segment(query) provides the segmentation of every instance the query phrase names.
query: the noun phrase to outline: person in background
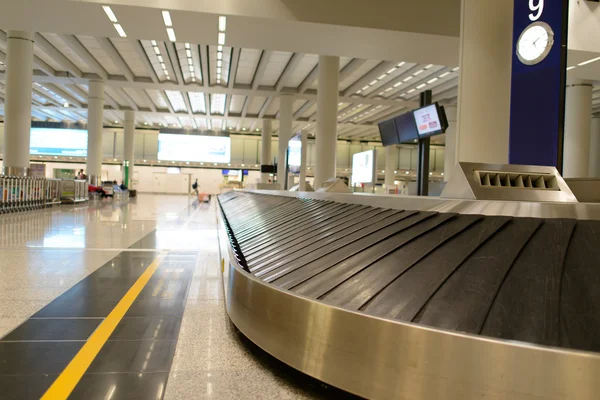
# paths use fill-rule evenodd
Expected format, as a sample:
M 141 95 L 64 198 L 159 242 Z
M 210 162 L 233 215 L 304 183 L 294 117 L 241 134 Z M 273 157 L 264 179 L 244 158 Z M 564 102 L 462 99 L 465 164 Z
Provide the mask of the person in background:
M 77 179 L 83 180 L 87 180 L 87 175 L 85 174 L 83 169 L 82 168 L 79 172 Z
M 120 186 L 121 190 L 126 191 L 128 189 L 123 180 Z
M 198 179 L 196 179 L 192 186 L 193 192 L 197 197 L 199 194 L 198 188 L 199 189 Z

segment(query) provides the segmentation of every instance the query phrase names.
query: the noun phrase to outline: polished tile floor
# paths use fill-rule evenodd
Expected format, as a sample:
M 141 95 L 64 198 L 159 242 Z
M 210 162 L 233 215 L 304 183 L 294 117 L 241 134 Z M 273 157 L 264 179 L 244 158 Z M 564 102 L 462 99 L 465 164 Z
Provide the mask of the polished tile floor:
M 309 398 L 340 397 L 317 382 L 306 378 L 266 355 L 240 334 L 231 323 L 226 313 L 217 234 L 216 202 L 197 204 L 189 196 L 141 195 L 126 204 L 101 202 L 0 216 L 0 390 L 5 398 L 38 398 L 52 383 L 141 273 L 159 253 L 164 255 L 155 273 L 110 337 L 69 398 L 102 399 L 156 399 Z

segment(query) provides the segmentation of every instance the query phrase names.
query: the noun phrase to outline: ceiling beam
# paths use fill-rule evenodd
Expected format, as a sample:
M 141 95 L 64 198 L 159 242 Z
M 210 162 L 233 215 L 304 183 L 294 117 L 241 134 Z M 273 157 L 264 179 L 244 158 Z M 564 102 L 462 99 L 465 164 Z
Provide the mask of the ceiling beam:
M 230 71 L 228 77 L 228 85 L 227 83 L 228 88 L 232 89 L 234 86 L 236 77 L 239 64 L 239 59 L 241 51 L 241 49 L 239 48 L 233 48 L 232 51 L 230 66 Z
M 264 50 L 260 58 L 256 69 L 253 77 L 251 86 L 253 90 L 257 90 L 266 70 L 272 54 L 272 51 L 268 50 Z
M 171 114 L 174 114 L 174 110 L 167 95 L 166 95 L 165 91 L 161 90 L 159 90 L 160 95 L 162 96 L 166 104 L 168 109 Z
M 122 88 L 117 88 L 117 92 L 125 101 L 125 102 L 129 104 L 130 108 L 134 111 L 139 111 L 139 107 L 133 98 Z
M 159 82 L 156 72 L 148 58 L 147 54 L 143 46 L 139 40 L 131 39 L 130 42 L 135 51 L 140 59 L 144 65 L 149 75 L 152 82 L 157 83 Z
M 390 118 L 400 115 L 403 112 L 412 108 L 408 108 L 405 106 L 399 106 L 395 107 L 391 107 L 379 113 L 373 115 L 368 118 L 366 122 L 375 125 Z
M 108 79 L 108 74 L 102 66 L 85 47 L 74 35 L 58 35 L 78 56 L 82 58 L 85 63 L 99 76 L 103 79 Z
M 224 116 L 226 119 L 229 114 L 230 105 L 232 100 L 233 95 L 226 95 L 226 99 Z
M 47 84 L 46 87 L 59 95 L 64 98 L 71 104 L 81 108 L 82 107 L 82 103 L 77 99 L 70 94 L 68 93 L 58 86 L 54 84 Z
M 423 65 L 415 64 L 394 78 L 380 85 L 375 85 L 369 93 L 362 97 L 368 98 L 372 98 L 376 97 L 378 93 L 387 89 L 391 87 L 390 95 L 387 97 L 390 97 L 397 93 L 404 84 L 414 79 L 413 74 L 419 70 L 423 69 Z M 409 80 L 405 82 L 405 79 L 409 79 Z M 395 88 L 394 85 L 398 85 Z
M 189 101 L 189 96 L 187 92 L 181 92 L 182 98 L 183 96 L 184 101 L 187 111 L 188 115 L 192 118 L 193 118 L 193 113 L 190 100 Z
M 247 112 L 249 105 L 253 99 L 253 96 L 247 96 L 244 103 L 241 113 L 242 118 L 245 118 L 247 114 Z
M 112 42 L 107 38 L 96 38 L 97 41 L 113 62 L 122 73 L 125 78 L 129 81 L 133 81 L 135 77 L 128 65 L 118 51 Z
M 259 118 L 263 118 L 266 113 L 266 112 L 270 106 L 270 105 L 274 98 L 272 97 L 267 97 L 266 101 L 263 104 L 259 112 L 258 116 Z
M 285 86 L 285 85 L 296 70 L 300 62 L 304 58 L 304 54 L 298 53 L 294 53 L 287 64 L 284 70 L 280 76 L 275 86 L 275 91 L 280 92 Z
M 41 91 L 40 87 L 35 87 L 34 85 L 33 90 L 35 93 L 45 99 L 50 103 L 60 107 L 63 107 L 63 105 L 59 102 L 47 94 L 42 90 Z
M 293 116 L 294 118 L 298 118 L 300 117 L 309 109 L 315 104 L 315 101 L 313 100 L 308 100 L 295 112 Z
M 204 45 L 198 45 L 200 57 L 202 72 L 201 70 L 202 76 L 202 85 L 204 88 L 208 88 L 210 83 L 209 69 L 208 54 L 208 49 L 207 51 L 208 46 Z
M 176 48 L 176 43 L 169 42 L 164 44 L 169 58 L 172 69 L 174 73 L 179 84 L 184 85 L 185 83 L 178 55 Z
M 353 59 L 340 71 L 339 76 L 339 82 L 341 82 L 346 79 L 366 62 L 366 60 L 360 59 Z
M 210 95 L 207 93 L 204 94 L 205 100 L 206 116 L 209 117 L 211 117 L 212 112 L 211 110 L 211 106 Z
M 318 63 L 305 78 L 299 86 L 298 89 L 298 93 L 302 94 L 306 92 L 312 85 L 317 79 L 318 71 Z
M 75 95 L 80 97 L 83 101 L 87 103 L 88 98 L 88 94 L 83 90 L 78 87 L 77 85 L 73 84 L 64 84 L 63 86 L 68 90 L 75 94 Z
M 157 110 L 156 106 L 149 94 L 148 94 L 146 90 L 142 89 L 138 91 L 141 92 L 147 99 L 149 104 L 149 108 L 154 112 L 158 111 Z
M 83 77 L 83 72 L 72 62 L 68 59 L 59 51 L 47 40 L 40 34 L 36 32 L 34 40 L 36 46 L 38 46 L 63 68 L 70 73 L 76 77 L 81 78 Z
M 348 96 L 355 93 L 363 87 L 375 80 L 380 76 L 385 73 L 389 70 L 398 64 L 395 62 L 387 61 L 383 61 L 360 78 L 352 84 L 342 92 L 342 96 Z

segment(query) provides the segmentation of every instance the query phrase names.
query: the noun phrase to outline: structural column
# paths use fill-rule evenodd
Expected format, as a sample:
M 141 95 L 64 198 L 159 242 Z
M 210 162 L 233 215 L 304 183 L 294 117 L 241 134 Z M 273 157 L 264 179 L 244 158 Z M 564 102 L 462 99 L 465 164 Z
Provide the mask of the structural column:
M 135 126 L 135 111 L 125 111 L 124 132 L 124 155 L 123 159 L 124 163 L 123 174 L 123 180 L 128 188 L 134 189 L 132 184 L 133 180 L 133 173 L 135 157 L 134 150 Z
M 589 176 L 596 178 L 600 178 L 600 117 L 596 117 L 591 119 L 591 127 L 590 150 L 590 163 Z
M 592 94 L 592 85 L 588 82 L 577 80 L 573 80 L 568 82 L 566 90 L 565 112 L 564 147 L 563 154 L 563 176 L 566 178 L 576 178 L 587 177 L 589 172 L 590 152 L 591 122 Z
M 323 182 L 336 177 L 336 155 L 337 133 L 337 115 L 339 82 L 339 57 L 333 56 L 319 56 L 318 73 L 317 114 L 316 154 L 314 181 L 314 189 L 316 190 L 320 188 Z
M 101 179 L 102 159 L 102 138 L 104 98 L 104 82 L 96 80 L 89 81 L 88 102 L 88 149 L 86 171 L 90 183 L 95 185 L 100 183 Z
M 395 171 L 397 166 L 398 152 L 397 146 L 393 145 L 385 147 L 385 188 L 386 194 L 390 194 L 390 190 L 395 189 L 395 183 L 394 185 L 395 177 Z
M 293 105 L 293 97 L 290 95 L 282 95 L 280 99 L 279 121 L 280 119 L 278 146 L 278 158 L 277 160 L 278 164 L 277 181 L 281 189 L 285 191 L 287 178 L 286 171 L 288 143 L 292 135 Z
M 456 165 L 456 151 L 457 129 L 457 108 L 453 106 L 445 106 L 445 109 L 448 122 L 448 127 L 445 134 L 445 149 L 444 154 L 445 158 L 444 163 L 444 181 L 449 181 L 452 175 Z
M 272 141 L 271 137 L 272 135 L 272 120 L 262 120 L 261 145 L 261 165 L 272 165 L 271 155 Z M 261 183 L 265 184 L 269 183 L 270 173 L 261 173 Z
M 32 92 L 33 54 L 33 33 L 20 31 L 7 31 L 7 49 L 5 95 L 5 118 L 3 164 L 5 174 L 23 176 L 29 174 L 29 158 L 31 115 Z
M 510 103 L 513 25 L 513 1 L 496 1 L 462 0 L 461 15 L 460 52 L 459 58 L 460 74 L 458 93 L 458 120 L 457 161 L 482 162 L 508 164 L 510 112 Z

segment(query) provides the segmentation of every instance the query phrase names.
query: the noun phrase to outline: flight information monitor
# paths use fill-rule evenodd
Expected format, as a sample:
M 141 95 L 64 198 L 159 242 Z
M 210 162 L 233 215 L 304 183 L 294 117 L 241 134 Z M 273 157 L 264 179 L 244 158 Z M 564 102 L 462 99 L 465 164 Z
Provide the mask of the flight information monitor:
M 391 119 L 382 122 L 378 124 L 378 126 L 383 146 L 388 146 L 397 144 L 401 143 L 399 141 L 395 119 Z
M 440 109 L 437 103 L 436 103 L 418 109 L 413 111 L 414 118 L 416 125 L 419 137 L 423 138 L 443 133 L 445 128 L 442 122 L 444 120 L 440 115 Z
M 399 139 L 399 143 L 412 143 L 419 139 L 419 135 L 417 129 L 414 116 L 412 112 L 408 112 L 395 118 L 397 133 Z

